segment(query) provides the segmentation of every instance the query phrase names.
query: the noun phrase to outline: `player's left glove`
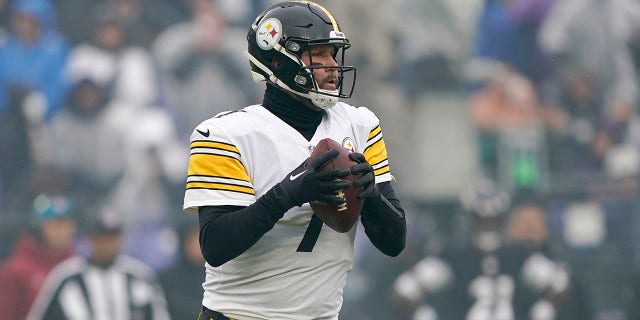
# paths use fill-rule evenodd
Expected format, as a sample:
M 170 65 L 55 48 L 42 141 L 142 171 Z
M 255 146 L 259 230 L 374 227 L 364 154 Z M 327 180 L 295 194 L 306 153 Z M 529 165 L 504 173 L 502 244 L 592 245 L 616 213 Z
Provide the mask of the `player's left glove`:
M 375 177 L 373 168 L 366 160 L 362 153 L 350 153 L 349 156 L 352 160 L 357 162 L 359 162 L 351 167 L 351 173 L 358 177 L 353 185 L 356 187 L 362 187 L 363 189 L 358 196 L 359 199 L 364 199 L 378 197 L 379 195 L 379 191 L 375 183 Z

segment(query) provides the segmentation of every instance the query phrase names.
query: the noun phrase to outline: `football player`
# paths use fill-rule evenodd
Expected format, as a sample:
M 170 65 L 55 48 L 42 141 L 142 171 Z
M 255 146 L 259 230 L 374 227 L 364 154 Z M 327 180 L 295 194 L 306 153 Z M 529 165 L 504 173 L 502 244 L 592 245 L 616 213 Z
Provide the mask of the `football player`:
M 395 282 L 392 297 L 398 308 L 411 320 L 434 319 L 456 319 L 477 320 L 481 319 L 512 320 L 520 319 L 535 320 L 585 320 L 592 319 L 591 304 L 581 283 L 560 260 L 556 260 L 548 249 L 548 233 L 545 209 L 540 200 L 519 196 L 513 197 L 489 180 L 482 179 L 477 185 L 473 185 L 462 193 L 461 204 L 470 228 L 466 245 L 452 245 L 444 247 L 439 253 L 429 253 L 411 268 L 399 275 Z
M 350 186 L 343 178 L 350 173 L 360 176 L 354 184 L 364 189 L 358 196 L 364 200 L 361 219 L 366 235 L 382 253 L 395 257 L 404 249 L 406 228 L 404 212 L 392 186 L 392 178 L 379 119 L 367 107 L 355 107 L 338 100 L 350 97 L 355 83 L 355 68 L 344 64 L 345 52 L 351 45 L 333 15 L 324 7 L 309 1 L 285 1 L 272 6 L 259 15 L 249 29 L 247 55 L 255 81 L 266 83 L 266 90 L 261 104 L 219 114 L 199 124 L 191 135 L 191 154 L 184 203 L 184 211 L 198 213 L 200 224 L 200 244 L 206 263 L 203 304 L 199 319 L 337 319 L 342 303 L 343 288 L 353 264 L 355 228 L 343 234 L 329 228 L 314 214 L 308 202 L 316 200 L 341 204 L 344 200 L 334 192 Z M 306 161 L 317 142 L 324 138 L 331 138 L 350 150 L 350 157 L 358 163 L 351 168 L 318 172 L 318 168 L 339 153 L 333 149 L 311 163 Z

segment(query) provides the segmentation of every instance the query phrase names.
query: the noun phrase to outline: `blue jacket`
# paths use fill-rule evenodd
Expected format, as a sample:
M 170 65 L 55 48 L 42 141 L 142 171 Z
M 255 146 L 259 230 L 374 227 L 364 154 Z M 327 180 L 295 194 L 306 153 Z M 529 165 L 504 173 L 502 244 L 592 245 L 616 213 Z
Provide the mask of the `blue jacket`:
M 40 91 L 45 97 L 47 102 L 47 116 L 51 115 L 59 109 L 65 97 L 66 85 L 63 79 L 64 68 L 69 48 L 69 44 L 65 38 L 54 30 L 53 22 L 54 8 L 48 0 L 21 0 L 14 3 L 11 14 L 27 14 L 37 19 L 40 25 L 40 36 L 36 43 L 31 45 L 26 43 L 11 32 L 4 41 L 0 43 L 0 114 L 6 110 L 9 102 L 8 89 L 14 86 Z

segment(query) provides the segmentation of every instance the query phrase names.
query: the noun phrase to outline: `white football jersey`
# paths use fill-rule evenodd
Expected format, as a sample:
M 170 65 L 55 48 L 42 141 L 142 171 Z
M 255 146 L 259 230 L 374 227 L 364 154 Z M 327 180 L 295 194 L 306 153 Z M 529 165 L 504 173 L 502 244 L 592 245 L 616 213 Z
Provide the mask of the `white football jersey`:
M 377 183 L 391 180 L 386 150 L 378 118 L 368 108 L 352 106 L 341 102 L 328 110 L 312 139 L 308 141 L 297 131 L 260 105 L 253 105 L 237 111 L 222 113 L 201 123 L 191 136 L 191 154 L 184 203 L 184 211 L 196 213 L 198 207 L 222 205 L 249 206 L 307 158 L 320 139 L 331 138 L 353 152 L 362 152 L 374 168 Z M 342 304 L 342 295 L 348 272 L 352 269 L 355 228 L 348 233 L 338 233 L 324 225 L 316 239 L 312 239 L 309 252 L 298 252 L 299 247 L 312 218 L 313 212 L 308 203 L 292 208 L 264 235 L 244 253 L 219 267 L 206 266 L 203 305 L 209 309 L 219 311 L 232 318 L 245 320 L 262 319 L 336 319 Z

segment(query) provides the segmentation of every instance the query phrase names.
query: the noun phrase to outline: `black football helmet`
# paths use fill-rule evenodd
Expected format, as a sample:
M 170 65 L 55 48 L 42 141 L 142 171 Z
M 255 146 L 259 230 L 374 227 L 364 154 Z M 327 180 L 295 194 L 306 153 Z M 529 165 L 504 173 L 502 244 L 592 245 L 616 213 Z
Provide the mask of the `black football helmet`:
M 349 41 L 339 27 L 338 23 L 327 9 L 311 1 L 284 1 L 269 8 L 263 12 L 256 18 L 247 35 L 248 51 L 244 53 L 250 61 L 253 77 L 256 82 L 269 81 L 282 89 L 311 100 L 314 105 L 323 109 L 327 109 L 335 105 L 339 98 L 350 98 L 355 84 L 355 68 L 351 66 L 344 66 L 345 51 L 350 47 Z M 335 46 L 334 57 L 338 65 L 334 67 L 306 65 L 300 59 L 302 53 L 312 46 L 329 44 Z M 337 68 L 339 85 L 336 90 L 325 90 L 320 88 L 313 76 L 313 68 Z M 276 68 L 271 62 L 275 59 L 281 62 Z M 350 80 L 345 85 L 345 75 L 348 71 Z
M 479 249 L 486 252 L 492 252 L 503 245 L 503 239 L 504 225 L 507 213 L 511 205 L 511 196 L 509 192 L 501 188 L 496 182 L 489 178 L 481 177 L 476 181 L 467 186 L 460 194 L 460 202 L 464 210 L 467 214 L 466 219 L 469 224 L 473 244 Z

